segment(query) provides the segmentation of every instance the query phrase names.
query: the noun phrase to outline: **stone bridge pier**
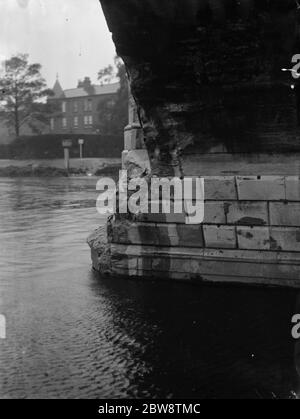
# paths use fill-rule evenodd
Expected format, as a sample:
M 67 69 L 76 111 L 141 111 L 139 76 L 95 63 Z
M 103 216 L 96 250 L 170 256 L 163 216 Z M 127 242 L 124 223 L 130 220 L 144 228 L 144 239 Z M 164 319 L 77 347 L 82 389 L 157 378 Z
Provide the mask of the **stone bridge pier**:
M 118 54 L 124 61 L 127 68 L 131 91 L 128 125 L 125 129 L 122 163 L 130 178 L 140 177 L 149 181 L 153 177 L 204 177 L 204 222 L 198 225 L 186 224 L 184 214 L 140 214 L 135 216 L 116 214 L 108 220 L 107 226 L 94 232 L 88 240 L 92 250 L 93 267 L 101 272 L 112 275 L 191 281 L 200 283 L 204 281 L 231 282 L 300 287 L 300 281 L 300 84 L 291 72 L 281 70 L 293 67 L 292 57 L 300 52 L 300 12 L 294 0 L 100 0 Z

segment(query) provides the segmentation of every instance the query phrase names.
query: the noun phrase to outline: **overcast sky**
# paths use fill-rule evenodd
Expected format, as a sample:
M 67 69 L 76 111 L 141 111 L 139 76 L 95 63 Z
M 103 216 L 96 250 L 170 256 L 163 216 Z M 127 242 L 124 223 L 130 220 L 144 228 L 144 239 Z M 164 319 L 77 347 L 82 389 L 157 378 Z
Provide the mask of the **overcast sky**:
M 0 61 L 16 53 L 29 53 L 31 62 L 38 62 L 42 64 L 42 73 L 47 82 L 49 87 L 53 87 L 58 72 L 63 89 L 76 87 L 78 79 L 89 76 L 93 82 L 97 82 L 97 73 L 99 69 L 113 63 L 113 59 L 115 55 L 115 49 L 103 15 L 99 0 L 0 0 Z

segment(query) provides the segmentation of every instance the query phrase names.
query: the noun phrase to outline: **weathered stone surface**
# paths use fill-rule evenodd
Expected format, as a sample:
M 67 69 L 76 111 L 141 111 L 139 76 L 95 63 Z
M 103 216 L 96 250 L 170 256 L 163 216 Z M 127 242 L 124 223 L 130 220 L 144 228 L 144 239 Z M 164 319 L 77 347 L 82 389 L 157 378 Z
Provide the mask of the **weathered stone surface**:
M 137 276 L 138 274 L 138 258 L 136 257 L 128 257 L 125 255 L 113 254 L 111 257 L 111 270 L 110 274 L 114 275 L 115 274 L 120 274 L 120 272 L 126 272 L 126 276 Z
M 270 230 L 271 249 L 274 250 L 291 251 L 300 252 L 300 227 L 296 228 L 286 227 L 271 227 Z M 300 270 L 299 273 L 300 276 Z
M 285 200 L 285 181 L 284 177 L 278 176 L 270 176 L 254 177 L 256 176 L 242 177 L 238 176 L 237 178 L 238 200 L 256 200 L 260 201 L 277 200 Z
M 133 124 L 125 127 L 124 132 L 124 149 L 129 151 L 131 150 L 142 149 L 146 148 L 143 140 L 143 132 L 139 124 Z
M 269 225 L 268 212 L 268 206 L 267 202 L 243 202 L 237 201 L 235 202 L 231 202 L 225 203 L 225 206 L 228 224 L 235 224 L 255 226 L 256 225 Z
M 208 248 L 237 248 L 236 240 L 236 236 L 235 227 L 229 226 L 221 226 L 207 225 L 203 225 L 204 238 L 205 242 L 205 246 Z
M 270 220 L 270 224 L 274 226 L 300 226 L 300 203 L 288 202 L 283 203 L 273 202 L 269 202 Z
M 269 227 L 246 227 L 237 227 L 237 231 L 238 245 L 239 249 L 268 250 L 270 249 L 270 234 Z
M 205 258 L 216 260 L 227 260 L 234 261 L 238 260 L 250 262 L 256 261 L 269 263 L 300 264 L 300 252 L 284 251 L 277 250 L 271 251 L 267 250 L 253 250 L 231 249 L 218 249 L 193 247 L 189 248 L 183 247 L 169 247 L 155 246 L 155 247 L 144 245 L 133 245 L 111 244 L 111 253 L 125 255 L 129 257 L 149 258 L 154 257 L 168 257 L 170 254 L 176 258 L 188 258 L 192 259 Z
M 91 252 L 93 268 L 101 273 L 106 274 L 110 274 L 112 270 L 112 264 L 111 257 L 110 246 L 108 242 L 107 231 L 107 226 L 106 225 L 98 227 L 98 229 L 91 233 L 87 240 L 87 242 L 91 249 Z
M 205 177 L 204 185 L 205 193 L 205 200 L 237 200 L 237 195 L 235 181 L 235 177 L 233 176 L 221 177 L 223 176 L 211 176 L 209 177 Z
M 278 286 L 299 288 L 297 280 L 293 278 L 284 278 L 278 279 L 274 276 L 270 277 L 252 276 L 233 276 L 202 273 L 194 274 L 168 271 L 168 273 L 156 271 L 138 271 L 138 276 L 146 280 L 156 279 L 160 281 L 165 280 L 170 280 L 193 283 L 194 284 L 201 284 L 205 282 L 226 283 L 231 284 L 235 283 L 242 284 L 248 284 L 270 286 Z M 279 278 L 281 274 L 279 267 L 277 269 L 274 265 L 272 266 L 273 274 Z M 126 272 L 122 271 L 121 275 L 126 275 Z M 260 268 L 259 263 L 255 267 Z M 246 269 L 245 265 L 242 269 Z
M 288 176 L 290 177 L 286 177 L 285 181 L 286 191 L 286 200 L 291 201 L 299 201 L 300 203 L 300 180 L 299 176 Z
M 175 246 L 198 247 L 204 247 L 202 225 L 189 225 L 181 224 L 161 223 L 157 224 L 138 222 L 131 222 L 127 220 L 118 221 L 112 222 L 110 239 L 112 243 L 130 244 L 140 244 L 158 246 Z
M 177 229 L 179 240 L 179 246 L 184 247 L 184 246 L 189 247 L 197 247 L 201 248 L 204 247 L 204 241 L 202 225 L 177 225 Z
M 153 213 L 143 214 L 139 215 L 139 221 L 153 223 L 167 223 L 184 224 L 185 222 L 185 218 L 186 216 L 184 212 L 177 214 L 173 212 L 169 214 L 158 213 L 160 214 L 151 214 Z
M 151 170 L 149 158 L 147 150 L 143 149 L 138 150 L 124 150 L 122 154 L 122 168 L 127 171 L 129 178 L 138 177 L 144 175 L 149 174 Z
M 226 215 L 225 213 L 227 209 L 227 204 L 221 201 L 207 201 L 205 202 L 204 211 L 204 224 L 226 224 Z
M 155 250 L 151 247 L 141 246 L 132 246 L 126 247 L 119 245 L 115 245 L 111 253 L 116 254 L 125 255 L 132 259 L 138 256 L 138 267 L 137 271 L 134 269 L 138 276 L 145 278 L 171 279 L 183 281 L 192 281 L 199 282 L 204 281 L 233 282 L 289 286 L 300 287 L 299 275 L 300 263 L 300 252 L 296 253 L 244 250 L 225 250 L 174 248 L 163 248 Z M 119 267 L 123 275 L 129 275 L 130 270 L 123 264 L 123 268 Z

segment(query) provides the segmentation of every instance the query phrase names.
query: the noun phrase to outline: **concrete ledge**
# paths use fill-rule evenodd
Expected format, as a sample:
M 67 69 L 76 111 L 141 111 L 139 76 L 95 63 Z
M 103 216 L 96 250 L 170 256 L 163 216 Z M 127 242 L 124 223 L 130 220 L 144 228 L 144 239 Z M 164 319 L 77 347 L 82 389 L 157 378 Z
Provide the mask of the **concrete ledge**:
M 211 249 L 205 249 L 201 251 L 197 249 L 174 248 L 134 246 L 125 247 L 118 245 L 112 245 L 111 252 L 118 258 L 118 265 L 113 266 L 112 274 L 116 275 L 137 276 L 143 276 L 162 279 L 166 278 L 187 281 L 197 281 L 238 282 L 259 285 L 257 284 L 284 286 L 291 286 L 300 288 L 300 252 L 296 253 L 277 252 L 229 250 L 222 251 Z

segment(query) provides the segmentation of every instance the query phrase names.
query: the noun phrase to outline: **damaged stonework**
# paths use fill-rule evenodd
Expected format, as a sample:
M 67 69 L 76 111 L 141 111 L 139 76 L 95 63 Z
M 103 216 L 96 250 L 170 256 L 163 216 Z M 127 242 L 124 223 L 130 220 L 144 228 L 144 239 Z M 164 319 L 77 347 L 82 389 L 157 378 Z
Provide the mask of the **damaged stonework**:
M 94 269 L 102 274 L 106 275 L 111 273 L 111 257 L 110 246 L 107 235 L 108 233 L 108 224 L 106 224 L 101 226 L 93 232 L 90 235 L 87 240 L 88 245 L 90 246 L 91 250 L 92 265 Z
M 122 168 L 127 171 L 128 178 L 143 177 L 151 173 L 151 168 L 148 154 L 147 150 L 143 149 L 138 150 L 124 150 L 122 154 Z

